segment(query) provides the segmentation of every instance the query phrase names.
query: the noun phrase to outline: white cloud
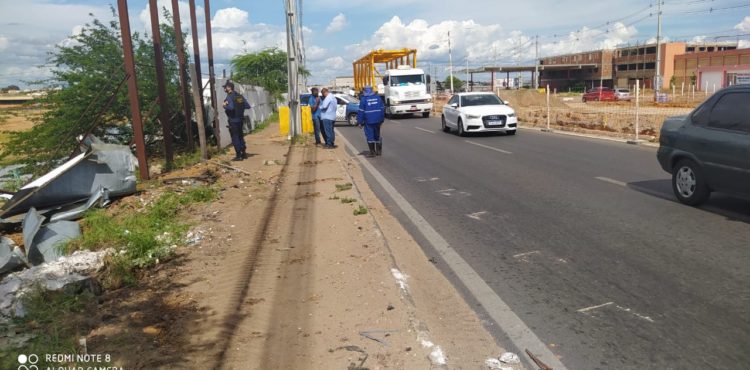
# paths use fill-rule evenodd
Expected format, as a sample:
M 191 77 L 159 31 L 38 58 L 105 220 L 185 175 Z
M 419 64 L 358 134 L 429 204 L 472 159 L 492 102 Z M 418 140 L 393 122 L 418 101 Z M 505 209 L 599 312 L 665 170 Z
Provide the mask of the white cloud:
M 347 18 L 343 13 L 339 13 L 339 14 L 335 16 L 327 27 L 326 30 L 327 33 L 331 33 L 338 32 L 344 29 L 348 24 Z
M 72 36 L 76 36 L 81 34 L 83 30 L 83 26 L 81 25 L 77 25 L 73 27 L 71 33 Z
M 750 40 L 740 40 L 738 46 L 738 48 L 742 49 L 745 48 L 750 48 Z
M 340 70 L 345 67 L 344 66 L 348 65 L 346 61 L 340 56 L 336 56 L 334 57 L 328 58 L 323 61 L 323 66 L 333 70 Z
M 186 1 L 178 1 L 178 7 L 180 15 L 181 27 L 183 30 L 190 29 L 190 18 L 189 3 Z M 145 8 L 141 10 L 138 16 L 144 30 L 145 30 L 149 33 L 151 32 L 150 9 L 149 3 L 147 1 Z M 164 15 L 164 11 L 165 7 L 171 15 L 172 11 L 172 5 L 171 0 L 157 0 L 157 6 L 159 10 L 159 23 L 166 23 L 167 21 Z M 202 24 L 204 17 L 204 8 L 196 5 L 196 19 Z M 135 28 L 131 20 L 131 29 L 135 30 Z
M 246 26 L 249 24 L 248 19 L 248 13 L 238 8 L 233 7 L 231 8 L 226 8 L 218 10 L 211 22 L 212 28 L 227 29 L 238 28 Z
M 1 51 L 5 50 L 8 46 L 9 45 L 9 41 L 7 37 L 3 36 L 0 35 L 0 51 Z
M 735 25 L 734 29 L 736 29 L 742 31 L 750 31 L 750 16 L 746 16 L 743 20 L 743 21 L 736 25 Z
M 314 45 L 310 45 L 312 46 L 307 46 L 305 51 L 305 55 L 308 61 L 315 61 L 322 60 L 325 56 L 327 52 L 327 50 L 318 46 Z

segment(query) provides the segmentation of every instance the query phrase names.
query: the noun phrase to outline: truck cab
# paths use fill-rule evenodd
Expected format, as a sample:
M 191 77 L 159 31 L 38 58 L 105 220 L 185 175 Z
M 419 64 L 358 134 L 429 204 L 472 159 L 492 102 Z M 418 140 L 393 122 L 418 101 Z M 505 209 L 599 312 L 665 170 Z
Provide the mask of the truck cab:
M 386 115 L 390 116 L 400 114 L 421 114 L 424 118 L 429 117 L 432 106 L 432 97 L 427 91 L 427 83 L 425 74 L 423 70 L 406 65 L 402 65 L 395 69 L 390 69 L 386 71 L 383 77 L 383 84 L 377 87 L 382 94 L 386 108 Z

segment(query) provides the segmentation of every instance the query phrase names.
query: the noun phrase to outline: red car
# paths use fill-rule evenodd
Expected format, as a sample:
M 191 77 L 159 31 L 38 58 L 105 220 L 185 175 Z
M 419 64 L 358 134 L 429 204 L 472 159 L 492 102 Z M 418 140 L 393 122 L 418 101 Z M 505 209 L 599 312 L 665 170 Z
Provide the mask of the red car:
M 616 101 L 617 99 L 615 92 L 610 88 L 602 87 L 604 88 L 595 88 L 588 91 L 583 95 L 582 100 L 583 102 L 592 101 Z

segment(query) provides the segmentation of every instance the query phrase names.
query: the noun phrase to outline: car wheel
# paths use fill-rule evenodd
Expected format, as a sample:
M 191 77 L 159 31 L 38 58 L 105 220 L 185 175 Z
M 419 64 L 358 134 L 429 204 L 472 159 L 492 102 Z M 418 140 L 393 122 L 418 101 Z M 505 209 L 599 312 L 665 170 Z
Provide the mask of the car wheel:
M 511 130 L 513 131 L 507 131 L 506 133 L 507 135 L 511 135 L 511 136 L 516 134 L 516 130 Z
M 465 133 L 462 121 L 459 117 L 459 119 L 457 122 L 457 134 L 462 137 L 465 136 Z
M 675 195 L 680 202 L 692 206 L 696 206 L 706 201 L 710 195 L 710 190 L 707 185 L 703 176 L 702 171 L 696 163 L 691 160 L 685 159 L 679 161 L 672 170 L 672 186 Z
M 584 103 L 588 102 L 587 101 L 587 100 L 584 96 L 582 99 L 583 104 Z
M 351 126 L 356 126 L 357 124 L 357 120 L 358 116 L 357 113 L 350 113 L 347 117 L 347 123 Z
M 423 118 L 429 118 L 430 116 L 430 112 L 423 112 L 422 115 Z
M 450 132 L 450 128 L 447 126 L 446 121 L 444 115 L 440 117 L 442 118 L 441 119 L 442 131 L 447 133 Z

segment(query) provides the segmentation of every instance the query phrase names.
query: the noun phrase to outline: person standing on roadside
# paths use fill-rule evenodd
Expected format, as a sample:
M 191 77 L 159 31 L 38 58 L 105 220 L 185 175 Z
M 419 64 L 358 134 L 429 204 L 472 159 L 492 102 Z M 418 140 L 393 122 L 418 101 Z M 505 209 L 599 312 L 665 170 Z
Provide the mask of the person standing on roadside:
M 360 97 L 360 102 L 357 120 L 359 125 L 364 127 L 364 131 L 369 149 L 370 153 L 366 156 L 371 158 L 382 154 L 382 139 L 380 134 L 380 130 L 385 118 L 385 108 L 382 99 L 374 92 L 370 86 L 365 86 Z
M 337 105 L 336 98 L 332 95 L 326 87 L 321 90 L 323 96 L 323 100 L 320 104 L 321 118 L 325 132 L 325 148 L 330 149 L 336 148 L 335 141 L 334 124 L 336 119 Z
M 315 144 L 319 145 L 326 142 L 326 134 L 323 128 L 321 120 L 321 115 L 320 106 L 321 100 L 318 89 L 318 88 L 311 88 L 311 95 L 308 101 L 308 105 L 310 106 L 311 110 L 314 129 Z M 320 134 L 322 134 L 323 141 L 321 142 Z
M 236 155 L 233 161 L 240 161 L 247 158 L 246 149 L 246 144 L 244 138 L 243 126 L 244 120 L 244 113 L 245 109 L 250 109 L 251 107 L 247 100 L 240 94 L 234 90 L 234 85 L 231 81 L 227 81 L 223 86 L 227 95 L 223 103 L 223 107 L 228 118 L 228 126 Z

